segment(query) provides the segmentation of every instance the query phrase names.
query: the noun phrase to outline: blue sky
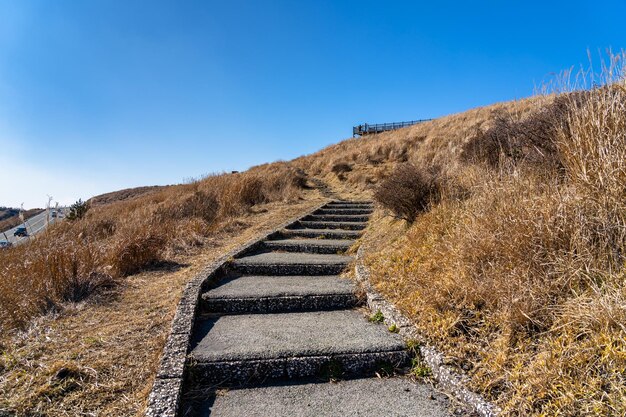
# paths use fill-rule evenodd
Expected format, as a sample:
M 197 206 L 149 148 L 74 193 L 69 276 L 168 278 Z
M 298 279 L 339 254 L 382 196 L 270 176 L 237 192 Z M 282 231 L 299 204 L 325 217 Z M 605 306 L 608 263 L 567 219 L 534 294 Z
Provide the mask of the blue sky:
M 63 203 L 122 188 L 144 185 L 177 183 L 206 173 L 245 169 L 251 165 L 294 157 L 314 151 L 351 135 L 351 126 L 363 122 L 389 122 L 441 116 L 482 105 L 529 96 L 537 85 L 561 70 L 587 62 L 587 51 L 626 48 L 626 1 L 509 2 L 311 1 L 156 1 L 74 1 L 0 0 L 0 205 L 43 206 L 47 193 Z

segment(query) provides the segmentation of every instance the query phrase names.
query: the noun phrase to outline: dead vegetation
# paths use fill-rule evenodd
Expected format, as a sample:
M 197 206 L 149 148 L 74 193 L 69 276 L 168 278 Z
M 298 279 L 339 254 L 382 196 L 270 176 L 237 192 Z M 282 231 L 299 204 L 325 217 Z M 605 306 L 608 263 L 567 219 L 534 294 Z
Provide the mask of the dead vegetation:
M 24 246 L 0 254 L 3 279 L 0 283 L 0 312 L 4 326 L 23 326 L 42 311 L 54 312 L 58 306 L 142 277 L 152 265 L 190 253 L 219 229 L 223 234 L 256 204 L 298 199 L 304 180 L 291 165 L 321 179 L 344 196 L 376 197 L 387 211 L 412 223 L 385 217 L 378 220 L 369 234 L 376 249 L 368 259 L 376 287 L 410 316 L 431 342 L 449 354 L 449 361 L 470 374 L 472 387 L 502 407 L 505 415 L 626 415 L 626 105 L 621 56 L 614 59 L 604 82 L 578 92 L 547 95 L 475 109 L 396 131 L 359 139 L 349 139 L 288 164 L 271 164 L 240 174 L 214 176 L 193 184 L 161 190 L 90 211 L 84 220 L 55 228 L 34 243 L 26 255 Z M 45 392 L 37 398 L 27 380 L 15 376 L 28 374 L 42 348 L 29 350 L 27 340 L 16 349 L 4 349 L 2 372 L 13 376 L 0 382 L 16 393 L 12 405 L 22 401 L 27 411 L 53 398 L 60 404 L 71 404 L 72 410 L 109 410 L 113 402 L 128 414 L 150 387 L 133 383 L 133 371 L 145 379 L 152 373 L 130 365 L 105 392 L 111 398 L 130 392 L 136 397 L 131 408 L 101 396 L 104 405 L 80 405 L 96 378 L 87 360 L 74 369 L 66 358 L 58 365 L 48 359 L 34 384 Z M 83 352 L 114 352 L 135 357 L 122 359 L 123 363 L 146 360 L 147 351 L 131 352 L 129 345 L 115 351 L 112 342 L 124 328 L 118 316 L 101 350 L 80 345 Z M 102 320 L 127 304 L 154 318 L 144 303 L 132 303 L 123 292 L 119 303 L 103 303 Z M 152 334 L 154 323 L 139 320 L 132 328 L 138 335 Z M 70 346 L 71 336 L 55 325 L 54 330 L 68 340 L 58 348 L 79 356 Z M 169 318 L 154 319 L 164 328 Z M 180 285 L 159 288 L 164 294 Z M 113 375 L 106 373 L 100 365 L 96 375 Z M 158 355 L 159 338 L 151 353 Z M 142 269 L 143 273 L 121 279 Z M 162 327 L 156 337 L 164 338 Z
M 402 219 L 410 223 L 414 221 L 418 214 L 428 209 L 432 204 L 436 204 L 440 196 L 441 191 L 440 186 L 440 179 L 437 172 L 431 170 L 421 169 L 409 163 L 402 163 L 395 168 L 391 173 L 389 177 L 383 180 L 374 192 L 374 198 L 381 206 L 390 210 L 397 218 Z
M 18 416 L 75 416 L 79 415 L 122 416 L 143 415 L 147 396 L 150 391 L 175 310 L 186 282 L 223 254 L 312 207 L 320 202 L 313 193 L 300 200 L 288 204 L 278 201 L 259 206 L 239 217 L 225 220 L 205 239 L 201 248 L 174 255 L 164 262 L 149 269 L 118 281 L 116 286 L 100 291 L 81 302 L 64 304 L 61 312 L 49 310 L 49 314 L 33 319 L 25 330 L 4 335 L 0 340 L 0 411 L 9 411 Z
M 626 416 L 626 127 L 626 88 L 623 69 L 624 56 L 616 56 L 605 68 L 605 79 L 586 88 L 473 110 L 399 131 L 343 142 L 297 162 L 339 188 L 353 186 L 373 195 L 388 213 L 411 220 L 412 224 L 384 218 L 377 222 L 372 233 L 373 254 L 368 259 L 376 286 L 410 316 L 426 337 L 450 355 L 449 360 L 470 374 L 472 387 L 502 407 L 505 415 L 577 415 Z M 429 200 L 414 197 L 424 188 L 423 172 L 439 172 L 440 198 L 433 204 L 422 203 Z M 354 168 L 342 181 L 329 173 L 334 161 L 350 161 Z M 402 169 L 407 163 L 419 168 L 411 172 Z M 583 80 L 594 75 L 583 73 Z
M 179 254 L 183 254 L 200 245 L 226 221 L 245 214 L 255 205 L 275 201 L 294 201 L 300 196 L 305 179 L 285 162 L 255 167 L 243 174 L 214 175 L 194 183 L 161 189 L 130 200 L 93 208 L 81 220 L 60 223 L 29 243 L 0 252 L 0 326 L 4 330 L 25 326 L 35 316 L 60 306 L 66 301 L 78 301 L 98 289 L 116 284 L 121 278 L 134 274 Z

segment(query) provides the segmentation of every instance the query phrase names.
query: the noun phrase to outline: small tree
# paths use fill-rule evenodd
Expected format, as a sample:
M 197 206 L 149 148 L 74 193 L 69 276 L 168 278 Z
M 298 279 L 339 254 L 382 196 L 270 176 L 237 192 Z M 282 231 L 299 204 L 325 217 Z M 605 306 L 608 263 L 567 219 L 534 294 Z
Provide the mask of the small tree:
M 89 205 L 87 202 L 83 202 L 81 198 L 79 200 L 70 206 L 69 212 L 66 218 L 69 220 L 75 220 L 82 219 L 86 213 L 89 209 Z

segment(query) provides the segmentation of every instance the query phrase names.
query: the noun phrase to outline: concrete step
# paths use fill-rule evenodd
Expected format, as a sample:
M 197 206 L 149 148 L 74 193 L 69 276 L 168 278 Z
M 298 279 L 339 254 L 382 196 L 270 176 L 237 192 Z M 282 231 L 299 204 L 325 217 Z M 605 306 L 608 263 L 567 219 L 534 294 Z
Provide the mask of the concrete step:
M 361 312 L 353 310 L 339 310 L 318 312 L 247 315 L 229 315 L 200 322 L 190 356 L 192 380 L 204 384 L 231 385 L 278 378 L 294 378 L 323 376 L 325 368 L 343 376 L 355 376 L 367 374 L 381 368 L 383 364 L 394 367 L 404 366 L 409 359 L 402 337 L 387 330 L 386 326 L 368 322 Z
M 357 215 L 370 214 L 374 211 L 372 209 L 354 208 L 321 208 L 317 210 L 312 214 L 321 215 L 331 214 L 348 215 Z
M 230 267 L 234 272 L 246 275 L 336 275 L 342 272 L 348 264 L 352 261 L 352 257 L 343 255 L 331 254 L 285 253 L 277 252 L 266 252 L 243 257 L 235 260 L 231 262 Z
M 452 416 L 449 402 L 446 396 L 433 390 L 430 385 L 417 383 L 405 377 L 375 378 L 346 380 L 333 383 L 290 383 L 229 390 L 196 405 L 194 412 L 199 417 L 230 417 L 253 416 L 276 417 L 366 417 L 383 416 L 406 417 L 439 417 Z
M 279 234 L 284 238 L 291 238 L 295 237 L 312 238 L 335 239 L 356 239 L 360 237 L 363 231 L 334 229 L 283 229 Z
M 352 280 L 334 275 L 330 276 L 252 276 L 230 277 L 221 281 L 216 288 L 211 289 L 202 295 L 203 313 L 264 313 L 287 312 L 314 310 L 328 310 L 353 308 L 359 304 L 359 300 L 356 294 L 356 286 Z
M 335 215 L 331 214 L 325 215 L 314 215 L 316 214 L 307 216 L 302 220 L 309 221 L 329 221 L 352 222 L 367 222 L 371 216 L 367 215 Z
M 345 239 L 283 239 L 279 240 L 269 240 L 264 242 L 263 245 L 268 249 L 275 251 L 297 252 L 325 254 L 337 254 L 346 251 L 356 241 Z
M 296 225 L 289 227 L 292 228 L 317 229 L 333 229 L 356 230 L 363 230 L 367 226 L 367 222 L 338 222 L 334 221 L 330 222 L 299 221 L 294 224 Z
M 370 204 L 338 204 L 330 203 L 326 205 L 325 204 L 324 208 L 345 209 L 372 209 L 374 205 Z

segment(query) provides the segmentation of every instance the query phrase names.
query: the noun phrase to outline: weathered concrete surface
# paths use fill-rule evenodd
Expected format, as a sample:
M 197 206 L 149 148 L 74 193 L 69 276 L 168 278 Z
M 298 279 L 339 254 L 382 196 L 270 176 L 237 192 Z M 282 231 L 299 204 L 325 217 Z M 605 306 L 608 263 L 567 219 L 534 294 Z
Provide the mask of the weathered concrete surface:
M 401 336 L 389 332 L 386 327 L 368 322 L 361 312 L 352 310 L 340 310 L 336 311 L 276 314 L 226 316 L 206 321 L 200 325 L 197 334 L 196 344 L 191 353 L 195 361 L 226 361 L 252 359 L 288 358 L 300 356 L 334 355 L 356 353 L 396 351 L 405 349 L 405 344 Z
M 217 396 L 213 404 L 207 403 L 200 407 L 198 416 L 225 417 L 257 416 L 270 417 L 323 417 L 327 416 L 362 417 L 380 417 L 384 416 L 407 417 L 437 417 L 450 416 L 446 397 L 432 390 L 430 386 L 415 383 L 405 378 L 391 378 L 387 379 L 372 378 L 343 381 L 336 383 L 313 383 L 293 385 L 285 385 L 233 390 L 226 391 Z
M 343 252 L 350 248 L 354 241 L 345 239 L 286 239 L 272 240 L 264 242 L 264 245 L 267 249 L 293 252 L 310 253 L 331 254 L 335 254 L 339 252 Z
M 231 268 L 235 271 L 243 274 L 276 275 L 337 275 L 348 265 L 353 258 L 349 256 L 333 254 L 286 253 L 280 252 L 266 252 L 247 256 L 234 260 L 231 264 Z
M 203 311 L 207 313 L 242 313 L 263 313 L 342 309 L 355 307 L 362 302 L 355 294 L 356 285 L 350 280 L 336 276 L 244 276 L 237 278 L 230 278 L 222 282 L 220 286 L 203 294 Z
M 317 221 L 331 221 L 354 222 L 367 222 L 369 218 L 369 215 L 351 215 L 331 214 L 323 215 L 316 214 L 310 215 L 305 217 L 304 220 Z
M 371 214 L 374 210 L 367 208 L 322 208 L 316 211 L 312 214 L 319 215 L 332 214 L 345 215 L 343 214 L 352 215 L 356 215 Z
M 219 298 L 259 298 L 285 296 L 297 296 L 343 294 L 355 293 L 356 287 L 354 282 L 348 279 L 337 276 L 243 276 L 224 279 L 217 287 L 207 292 L 202 296 L 204 300 Z
M 179 372 L 179 364 L 185 362 L 189 347 L 190 337 L 196 317 L 198 302 L 200 298 L 201 288 L 204 283 L 213 279 L 224 265 L 232 258 L 247 252 L 264 240 L 298 220 L 294 218 L 255 239 L 235 248 L 210 264 L 199 273 L 186 285 L 171 326 L 171 332 L 166 343 L 160 366 L 150 394 L 145 412 L 146 416 L 174 417 L 178 415 L 182 388 L 182 379 L 169 377 L 168 375 Z M 313 209 L 304 215 L 309 215 L 318 209 Z M 180 346 L 181 341 L 186 346 Z
M 330 221 L 299 221 L 296 227 L 300 227 L 308 229 L 333 229 L 356 230 L 362 230 L 366 227 L 367 223 L 365 222 L 352 222 Z
M 285 229 L 280 232 L 281 236 L 289 238 L 294 237 L 318 238 L 339 239 L 356 239 L 360 237 L 362 233 L 361 231 L 333 229 Z
M 312 265 L 319 264 L 329 265 L 340 264 L 348 264 L 353 258 L 349 256 L 334 254 L 321 254 L 291 253 L 268 252 L 246 256 L 235 260 L 234 263 L 239 264 L 259 264 L 280 265 L 303 264 L 308 264 Z

